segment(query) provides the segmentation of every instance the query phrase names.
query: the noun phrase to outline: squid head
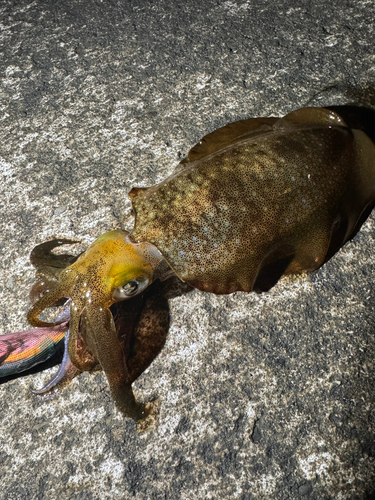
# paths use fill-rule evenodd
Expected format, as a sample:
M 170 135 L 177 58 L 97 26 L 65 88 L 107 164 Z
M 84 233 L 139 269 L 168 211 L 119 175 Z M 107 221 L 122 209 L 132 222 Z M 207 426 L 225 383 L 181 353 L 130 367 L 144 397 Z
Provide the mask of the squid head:
M 39 315 L 48 307 L 54 306 L 61 298 L 70 299 L 69 337 L 67 348 L 70 360 L 79 371 L 90 371 L 99 364 L 106 374 L 115 403 L 122 412 L 136 420 L 145 417 L 145 407 L 136 401 L 131 388 L 131 382 L 126 362 L 126 353 L 116 330 L 110 307 L 114 303 L 128 299 L 142 292 L 158 275 L 158 269 L 163 259 L 159 251 L 148 243 L 135 244 L 130 239 L 126 231 L 116 230 L 102 235 L 72 264 L 60 273 L 57 286 L 43 295 L 34 305 L 28 315 L 28 320 L 35 327 L 51 327 L 55 323 L 47 323 L 39 319 Z

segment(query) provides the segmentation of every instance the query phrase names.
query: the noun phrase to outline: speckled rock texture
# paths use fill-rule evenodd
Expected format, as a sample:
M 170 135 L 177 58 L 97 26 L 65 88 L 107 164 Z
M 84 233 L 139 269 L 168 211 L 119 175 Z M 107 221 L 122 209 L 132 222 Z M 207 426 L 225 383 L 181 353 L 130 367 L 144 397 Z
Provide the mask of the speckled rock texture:
M 28 259 L 31 248 L 53 235 L 80 238 L 85 246 L 102 233 L 113 228 L 132 228 L 128 191 L 133 186 L 148 186 L 165 178 L 200 137 L 228 122 L 255 116 L 279 116 L 304 105 L 338 104 L 355 101 L 374 105 L 375 62 L 374 53 L 375 3 L 367 0 L 232 0 L 158 0 L 2 0 L 0 6 L 0 157 L 1 333 L 27 328 L 28 291 L 35 275 Z M 250 500 L 365 500 L 375 488 L 375 360 L 374 278 L 375 218 L 371 215 L 355 238 L 313 276 L 283 279 L 269 293 L 215 296 L 196 291 L 171 299 L 171 325 L 166 345 L 149 369 L 133 384 L 141 401 L 161 396 L 158 429 L 138 435 L 134 422 L 121 416 L 112 403 L 103 374 L 83 374 L 55 398 L 40 400 L 28 392 L 30 386 L 40 387 L 57 368 L 0 384 L 0 498 L 6 500 L 123 500 L 227 499 Z

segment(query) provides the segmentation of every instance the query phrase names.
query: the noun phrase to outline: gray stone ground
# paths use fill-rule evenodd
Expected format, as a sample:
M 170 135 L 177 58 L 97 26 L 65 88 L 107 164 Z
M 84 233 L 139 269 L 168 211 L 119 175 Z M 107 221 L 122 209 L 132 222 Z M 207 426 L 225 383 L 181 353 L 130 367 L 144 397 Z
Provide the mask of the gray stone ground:
M 374 45 L 375 2 L 368 0 L 278 0 L 189 1 L 145 0 L 2 0 L 0 6 L 1 81 L 0 92 L 1 257 L 0 286 L 1 333 L 27 327 L 28 291 L 34 276 L 27 257 L 34 245 L 54 235 L 81 238 L 86 244 L 110 228 L 132 227 L 127 193 L 133 185 L 149 186 L 172 173 L 178 161 L 200 137 L 225 123 L 253 116 L 282 115 L 300 106 L 346 102 L 354 97 L 341 90 L 351 86 L 370 96 L 375 76 Z M 221 298 L 196 291 L 171 300 L 172 322 L 165 348 L 134 386 L 141 400 L 161 395 L 160 424 L 154 432 L 138 436 L 133 422 L 115 411 L 103 374 L 83 374 L 56 398 L 39 401 L 28 392 L 29 385 L 41 386 L 56 369 L 0 385 L 0 499 L 112 499 L 188 500 L 205 499 L 277 499 L 362 500 L 375 488 L 374 343 L 374 260 L 375 218 L 371 216 L 356 237 L 318 272 L 306 278 L 285 279 L 265 295 L 239 293 Z

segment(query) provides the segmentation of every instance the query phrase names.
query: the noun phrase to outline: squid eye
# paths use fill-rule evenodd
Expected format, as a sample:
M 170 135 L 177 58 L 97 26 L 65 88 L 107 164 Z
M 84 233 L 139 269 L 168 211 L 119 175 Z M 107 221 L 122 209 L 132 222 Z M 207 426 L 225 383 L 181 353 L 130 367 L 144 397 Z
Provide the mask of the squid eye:
M 113 295 L 114 300 L 123 300 L 129 298 L 142 292 L 149 284 L 149 280 L 144 277 L 138 277 L 140 278 L 130 280 L 120 287 L 114 290 Z
M 126 296 L 130 296 L 136 293 L 139 287 L 139 284 L 137 280 L 131 280 L 127 282 L 122 288 L 123 291 Z

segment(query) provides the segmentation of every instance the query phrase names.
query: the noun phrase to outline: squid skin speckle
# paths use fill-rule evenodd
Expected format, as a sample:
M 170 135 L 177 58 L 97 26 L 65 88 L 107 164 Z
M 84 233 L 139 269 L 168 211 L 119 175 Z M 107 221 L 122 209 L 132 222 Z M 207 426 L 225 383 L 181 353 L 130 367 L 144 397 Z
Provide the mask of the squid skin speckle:
M 269 288 L 282 275 L 311 271 L 318 268 L 354 234 L 362 217 L 375 204 L 375 146 L 373 140 L 358 126 L 339 114 L 344 107 L 331 108 L 302 108 L 281 118 L 255 118 L 232 123 L 207 135 L 191 150 L 176 173 L 157 185 L 147 188 L 133 188 L 129 193 L 135 214 L 135 225 L 131 235 L 124 231 L 112 231 L 100 237 L 79 258 L 60 274 L 54 287 L 35 303 L 28 316 L 30 323 L 38 327 L 52 327 L 39 319 L 40 313 L 63 297 L 71 298 L 69 336 L 66 349 L 72 364 L 80 371 L 92 369 L 93 359 L 105 371 L 116 406 L 125 414 L 138 421 L 146 418 L 150 410 L 136 400 L 131 390 L 131 381 L 109 307 L 116 302 L 133 298 L 157 279 L 164 280 L 174 274 L 187 283 L 203 291 L 218 294 Z

